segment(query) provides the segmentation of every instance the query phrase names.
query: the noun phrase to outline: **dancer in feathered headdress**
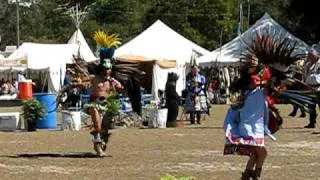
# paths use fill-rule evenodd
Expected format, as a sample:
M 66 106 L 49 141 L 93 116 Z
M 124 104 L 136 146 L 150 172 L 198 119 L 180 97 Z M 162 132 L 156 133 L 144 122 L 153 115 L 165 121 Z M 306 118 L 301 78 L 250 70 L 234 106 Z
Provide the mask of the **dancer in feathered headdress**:
M 227 114 L 224 124 L 226 142 L 224 154 L 231 154 L 246 155 L 251 156 L 242 175 L 242 179 L 259 179 L 264 161 L 267 155 L 267 152 L 264 146 L 264 136 L 266 135 L 275 141 L 275 137 L 272 134 L 276 132 L 282 123 L 282 119 L 274 105 L 276 97 L 281 96 L 286 97 L 292 103 L 302 105 L 309 104 L 313 104 L 314 100 L 311 94 L 303 94 L 303 90 L 312 90 L 309 86 L 298 80 L 290 76 L 290 66 L 295 62 L 303 57 L 304 55 L 294 54 L 296 43 L 283 34 L 270 34 L 266 31 L 257 33 L 252 42 L 244 41 L 248 49 L 243 53 L 241 68 L 241 77 L 231 86 L 231 90 L 238 95 L 232 97 L 231 100 L 233 103 Z
M 110 135 L 108 132 L 109 124 L 111 120 L 110 109 L 114 109 L 116 105 L 119 104 L 117 94 L 117 90 L 121 89 L 124 90 L 123 85 L 130 81 L 139 81 L 140 76 L 144 75 L 144 73 L 138 69 L 138 64 L 129 63 L 116 61 L 113 57 L 116 47 L 121 44 L 117 34 L 108 35 L 102 31 L 95 32 L 94 38 L 99 47 L 99 54 L 100 58 L 99 62 L 87 63 L 80 57 L 75 57 L 74 64 L 70 67 L 74 73 L 73 74 L 74 83 L 62 89 L 62 92 L 73 86 L 87 86 L 89 83 L 92 87 L 92 91 L 89 104 L 85 105 L 85 111 L 90 114 L 94 125 L 94 129 L 91 133 L 94 137 L 94 148 L 98 155 L 104 155 L 103 152 L 106 148 L 107 141 Z M 138 92 L 140 93 L 140 87 L 132 87 L 139 89 Z M 132 88 L 128 90 L 135 92 Z

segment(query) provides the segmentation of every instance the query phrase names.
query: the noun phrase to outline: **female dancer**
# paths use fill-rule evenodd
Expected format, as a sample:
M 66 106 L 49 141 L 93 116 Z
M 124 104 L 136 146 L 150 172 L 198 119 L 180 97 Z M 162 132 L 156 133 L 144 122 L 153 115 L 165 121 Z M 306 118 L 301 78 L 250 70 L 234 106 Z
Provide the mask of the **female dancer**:
M 235 91 L 241 93 L 236 104 L 232 105 L 227 114 L 224 125 L 226 139 L 226 143 L 224 151 L 224 154 L 231 154 L 246 155 L 250 157 L 247 163 L 245 171 L 242 174 L 242 179 L 245 180 L 252 178 L 253 179 L 257 179 L 260 177 L 262 168 L 264 161 L 267 156 L 267 152 L 264 146 L 264 134 L 268 135 L 273 138 L 268 127 L 269 119 L 268 103 L 265 91 L 262 85 L 266 82 L 264 79 L 256 80 L 260 78 L 254 73 L 258 67 L 254 65 L 250 65 L 250 67 L 246 68 L 242 71 L 242 76 L 232 88 Z

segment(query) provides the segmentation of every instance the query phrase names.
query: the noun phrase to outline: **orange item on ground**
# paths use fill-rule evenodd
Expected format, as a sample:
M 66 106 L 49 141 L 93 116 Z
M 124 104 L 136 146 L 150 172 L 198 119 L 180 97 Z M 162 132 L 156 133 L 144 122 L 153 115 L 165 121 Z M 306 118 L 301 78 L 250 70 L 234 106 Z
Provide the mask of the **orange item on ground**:
M 33 95 L 32 86 L 32 82 L 31 80 L 27 80 L 25 81 L 19 82 L 18 85 L 19 95 L 19 99 L 23 100 L 32 99 Z

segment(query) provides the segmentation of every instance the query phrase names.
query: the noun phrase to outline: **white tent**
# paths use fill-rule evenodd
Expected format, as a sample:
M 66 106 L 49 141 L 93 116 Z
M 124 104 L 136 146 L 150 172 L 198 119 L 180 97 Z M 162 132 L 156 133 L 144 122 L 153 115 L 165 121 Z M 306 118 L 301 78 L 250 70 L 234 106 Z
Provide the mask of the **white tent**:
M 184 64 L 189 61 L 193 51 L 200 55 L 204 55 L 210 52 L 182 36 L 176 32 L 159 20 L 158 20 L 139 35 L 133 39 L 116 50 L 115 56 L 128 55 L 139 55 L 144 56 L 151 59 L 157 59 L 176 60 L 178 64 Z
M 80 49 L 80 52 L 82 52 L 81 57 L 87 61 L 93 61 L 98 59 L 93 53 L 87 43 L 80 29 L 77 29 L 73 34 L 71 38 L 69 39 L 68 44 L 78 44 Z
M 177 91 L 180 95 L 185 86 L 185 64 L 189 62 L 193 54 L 201 56 L 206 54 L 210 52 L 182 36 L 176 32 L 159 20 L 157 21 L 136 37 L 116 50 L 115 57 L 128 56 L 141 56 L 145 57 L 150 60 L 175 60 L 177 64 L 176 68 L 168 69 L 161 68 L 155 63 L 153 70 L 153 82 L 152 93 L 156 99 L 158 96 L 158 89 L 164 90 L 168 71 L 169 72 L 176 72 L 180 77 L 177 83 Z
M 205 63 L 209 63 L 217 61 L 218 62 L 226 63 L 230 63 L 239 62 L 240 57 L 241 53 L 245 50 L 245 46 L 241 41 L 240 37 L 236 37 L 236 38 L 219 48 L 213 51 L 207 55 L 197 58 L 197 62 L 204 65 Z M 284 33 L 290 38 L 297 41 L 297 48 L 296 53 L 302 53 L 306 52 L 309 47 L 307 44 L 302 41 L 291 34 L 273 19 L 272 18 L 269 14 L 265 13 L 265 15 L 246 31 L 241 35 L 242 39 L 251 39 L 255 36 L 257 32 L 264 30 L 268 30 L 271 33 Z
M 48 85 L 49 92 L 53 92 L 55 93 L 59 91 L 65 75 L 65 68 L 67 63 L 72 63 L 73 55 L 77 55 L 79 49 L 78 45 L 74 44 L 47 44 L 27 43 L 23 43 L 20 47 L 9 56 L 6 60 L 9 61 L 16 61 L 19 59 L 25 59 L 27 62 L 27 68 L 34 70 L 48 70 L 50 76 Z M 80 56 L 84 57 L 83 55 L 87 53 L 80 48 Z

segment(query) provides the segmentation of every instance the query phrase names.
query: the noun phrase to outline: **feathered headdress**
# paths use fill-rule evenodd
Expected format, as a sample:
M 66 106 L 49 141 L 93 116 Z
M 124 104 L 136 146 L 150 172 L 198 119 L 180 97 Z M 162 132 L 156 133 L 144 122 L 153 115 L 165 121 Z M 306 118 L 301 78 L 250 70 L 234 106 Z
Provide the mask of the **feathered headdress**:
M 282 119 L 279 114 L 279 111 L 272 105 L 275 103 L 275 99 L 280 96 L 286 99 L 290 102 L 304 107 L 308 104 L 314 103 L 313 95 L 310 87 L 301 81 L 291 76 L 290 67 L 294 65 L 299 60 L 303 59 L 306 55 L 297 53 L 297 47 L 296 49 L 297 42 L 289 38 L 286 34 L 280 32 L 268 33 L 271 31 L 268 30 L 257 32 L 252 40 L 244 39 L 242 43 L 246 45 L 246 49 L 242 55 L 241 78 L 233 84 L 231 90 L 238 90 L 240 89 L 245 91 L 253 88 L 256 86 L 262 86 L 268 90 L 268 96 L 267 100 L 269 105 L 270 115 L 270 120 L 276 120 L 271 122 L 276 122 L 277 126 L 281 125 Z M 244 100 L 243 96 L 239 96 L 235 105 L 235 107 L 239 107 Z M 275 132 L 278 128 L 269 128 Z
M 297 61 L 305 58 L 307 54 L 303 53 L 299 54 L 296 47 L 297 41 L 290 39 L 287 34 L 280 32 L 269 33 L 269 30 L 263 30 L 256 33 L 252 40 L 244 40 L 243 42 L 247 47 L 244 53 L 242 53 L 242 62 L 247 66 L 257 66 L 257 71 L 259 72 L 254 72 L 256 76 L 260 77 L 262 81 L 263 80 L 269 81 L 273 77 L 272 85 L 277 86 L 284 85 L 283 82 L 286 82 L 291 84 L 298 83 L 302 82 L 298 80 L 290 77 L 290 69 Z
M 109 35 L 103 31 L 101 30 L 97 30 L 94 35 L 94 39 L 96 42 L 98 46 L 112 48 L 118 48 L 121 43 L 121 39 L 119 38 L 119 34 L 113 34 Z
M 243 40 L 247 47 L 246 51 L 242 55 L 244 60 L 248 62 L 258 61 L 258 63 L 267 66 L 269 66 L 276 69 L 276 70 L 283 71 L 298 60 L 305 57 L 305 54 L 299 54 L 295 52 L 296 50 L 297 41 L 290 39 L 286 33 L 280 32 L 275 32 L 271 34 L 268 30 L 263 31 L 258 31 L 254 37 L 251 42 L 247 40 Z
M 109 35 L 103 31 L 99 30 L 94 34 L 94 38 L 97 44 L 100 48 L 99 52 L 100 60 L 99 66 L 103 68 L 105 68 L 112 69 L 113 75 L 118 80 L 124 83 L 125 82 L 131 77 L 138 79 L 143 75 L 145 74 L 144 72 L 139 70 L 139 64 L 134 63 L 117 61 L 117 60 L 113 58 L 115 52 L 115 48 L 117 48 L 120 44 L 121 46 L 121 39 L 120 39 L 118 34 L 115 34 Z

